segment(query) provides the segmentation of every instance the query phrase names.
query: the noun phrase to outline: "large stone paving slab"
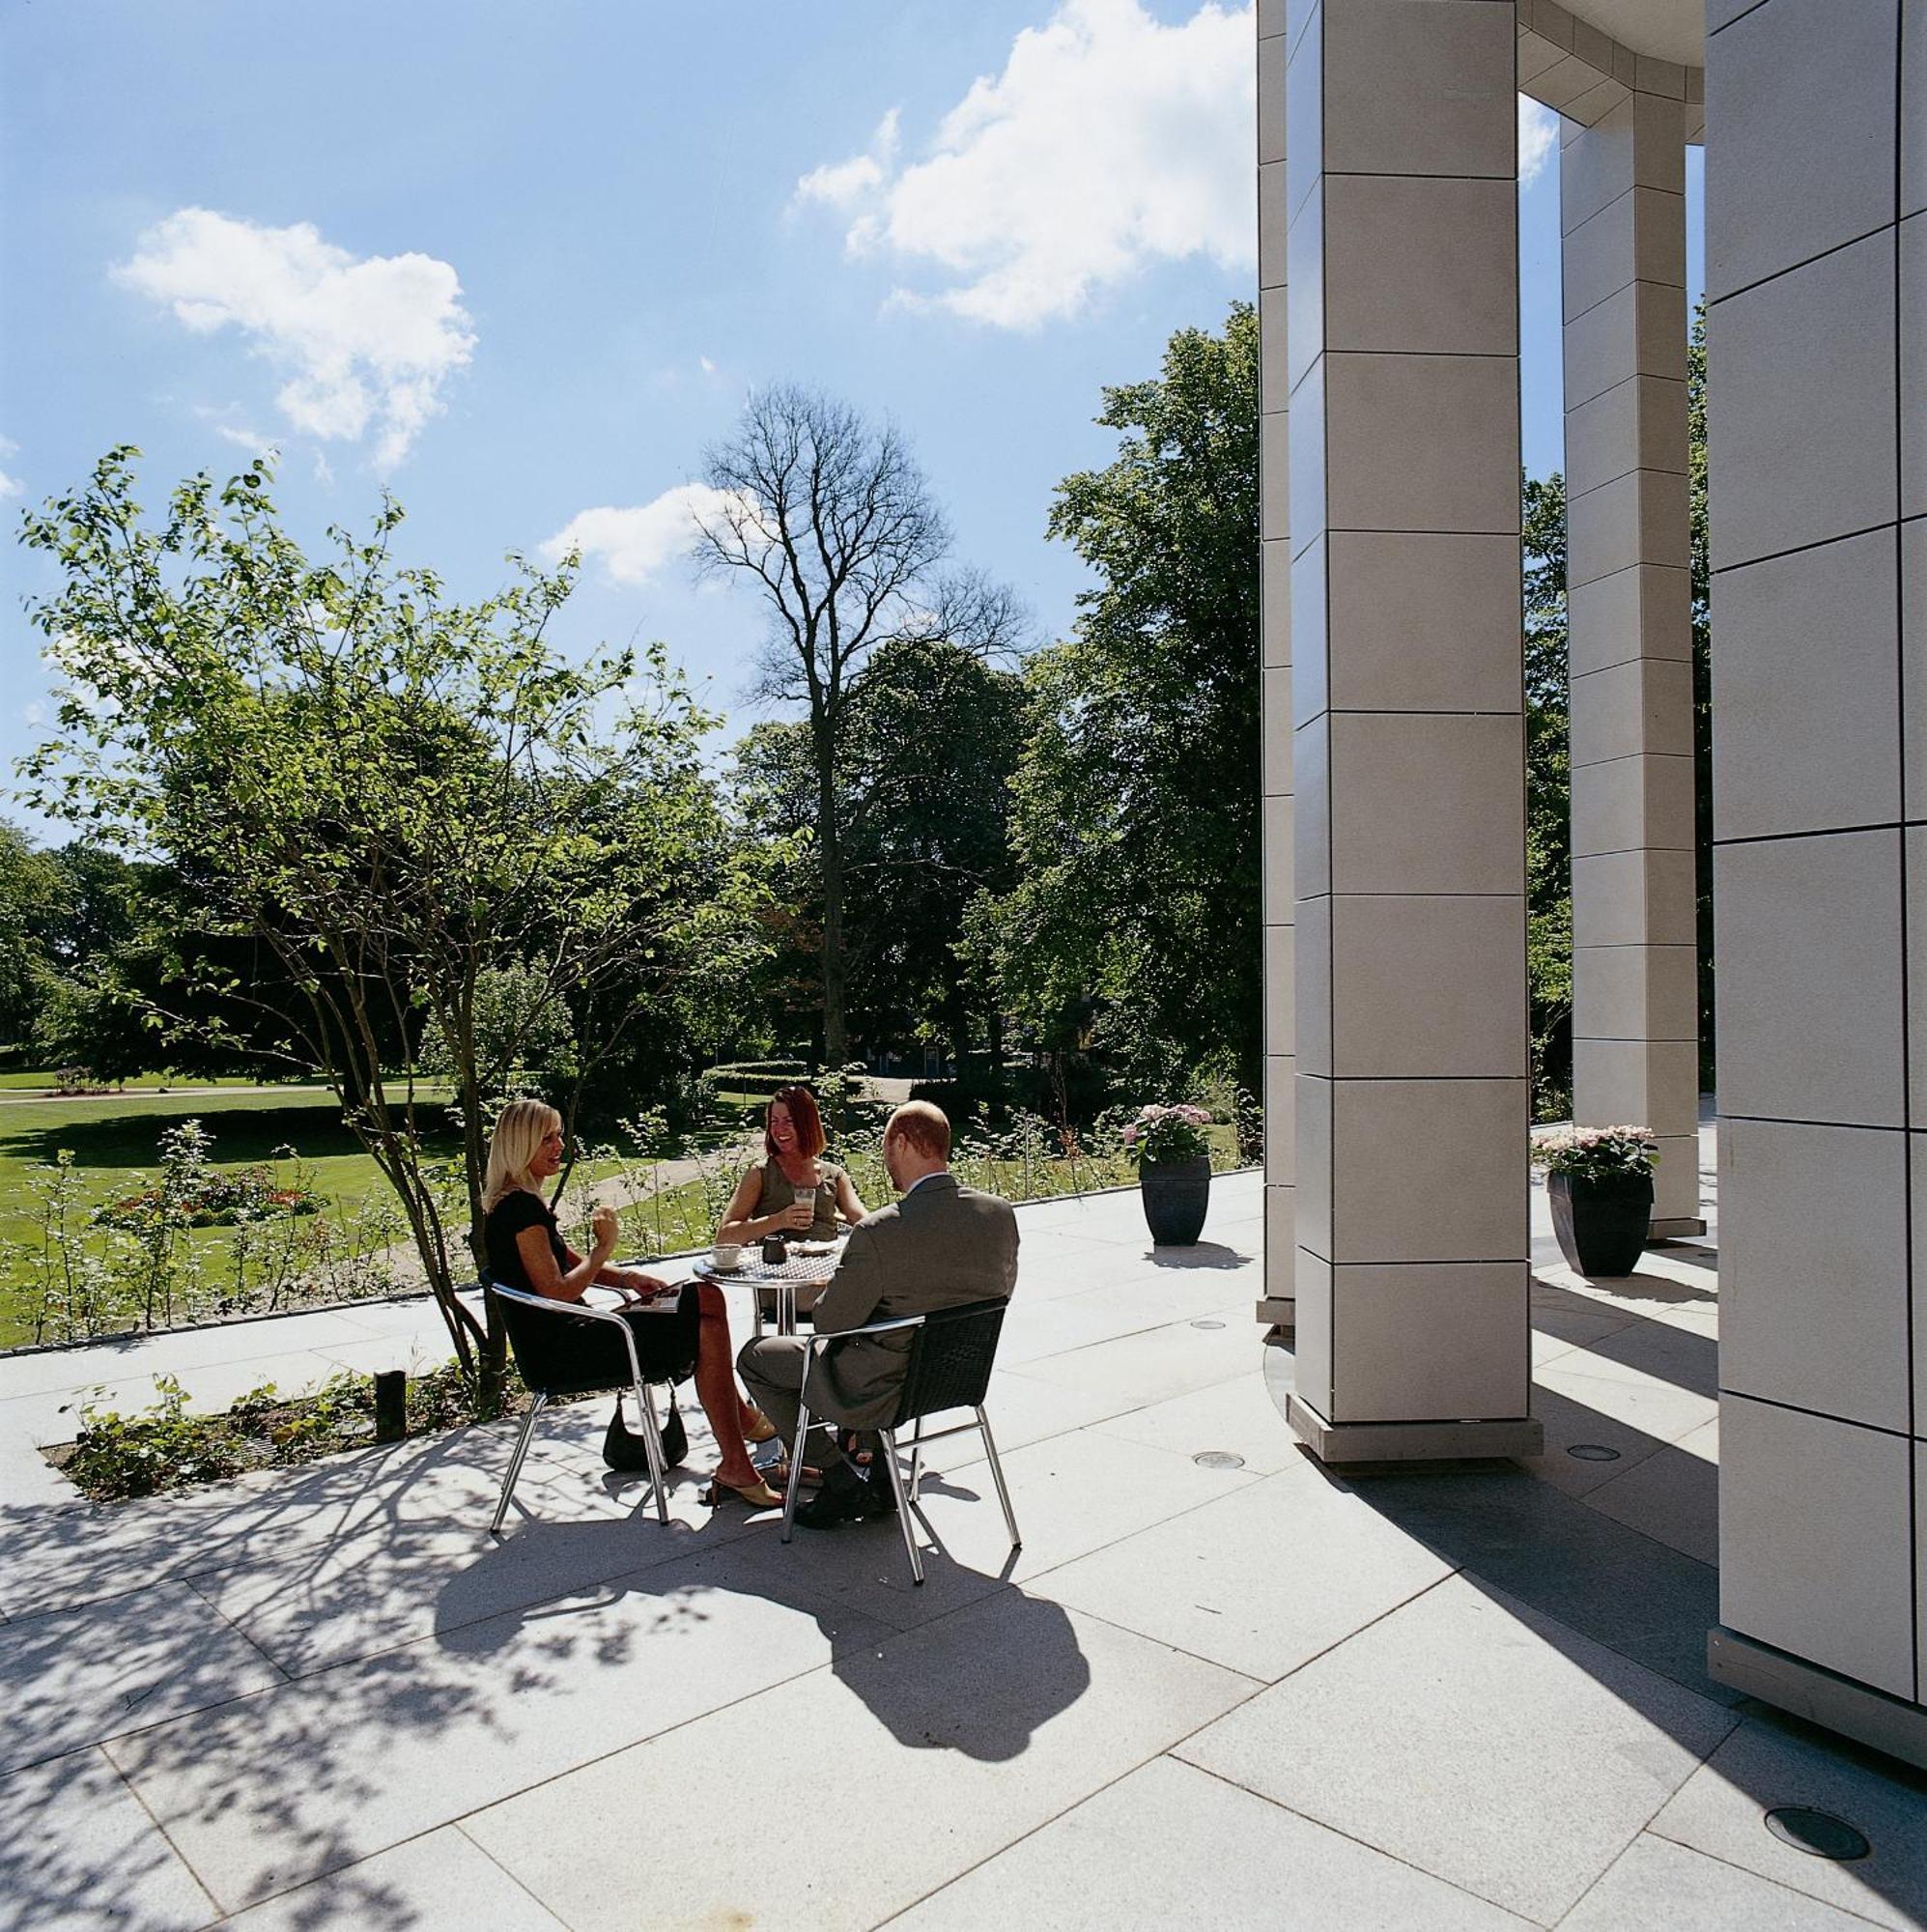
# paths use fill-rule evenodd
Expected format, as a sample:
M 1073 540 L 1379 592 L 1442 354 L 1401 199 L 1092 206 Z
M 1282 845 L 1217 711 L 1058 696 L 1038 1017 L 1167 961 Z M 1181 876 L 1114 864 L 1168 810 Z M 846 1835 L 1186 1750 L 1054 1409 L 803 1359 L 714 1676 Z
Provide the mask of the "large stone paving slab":
M 342 1932 L 561 1932 L 562 1923 L 459 1830 L 451 1826 L 375 1856 L 360 1863 L 252 1908 L 226 1921 L 237 1932 L 326 1932 L 326 1928 L 342 1928 Z
M 1177 1747 L 1177 1755 L 1523 1916 L 1550 1924 L 1572 1907 L 1733 1725 L 1732 1714 L 1516 1603 L 1453 1577 Z
M 1452 1565 L 1394 1526 L 1347 1488 L 1303 1464 L 1058 1569 L 1039 1578 L 1035 1586 L 1055 1599 L 1257 1678 L 1273 1682 L 1449 1575 Z
M 1202 1467 L 1183 1456 L 1133 1442 L 1079 1432 L 1049 1438 L 1001 1458 L 1024 1545 L 1013 1558 L 987 1463 L 974 1463 L 925 1480 L 921 1506 L 925 1523 L 953 1562 L 989 1574 L 1006 1574 L 1019 1582 L 1257 1481 L 1251 1472 Z M 837 1529 L 833 1537 L 896 1539 L 894 1521 L 884 1520 Z
M 574 1928 L 806 1926 L 828 1932 L 875 1925 L 1139 1765 L 1251 1693 L 1251 1681 L 1045 1602 L 1010 1591 L 778 1690 L 493 1808 L 464 1825 L 475 1840 Z M 707 1830 L 636 1831 L 636 1818 L 707 1820 Z M 756 1821 L 771 1816 L 772 1793 L 781 1818 L 779 1851 Z
M 1717 1418 L 1677 1443 L 1668 1445 L 1585 1495 L 1587 1505 L 1711 1567 L 1717 1563 Z
M 889 1921 L 893 1932 L 979 1932 L 986 1926 L 1026 1926 L 1036 1932 L 1129 1932 L 1130 1928 L 1266 1926 L 1284 1932 L 1362 1932 L 1362 1928 L 1423 1927 L 1428 1932 L 1501 1932 L 1529 1922 L 1221 1779 L 1163 1756 L 1126 1776 Z
M 807 1595 L 801 1577 L 786 1601 L 715 1588 L 712 1556 L 639 1571 L 587 1599 L 522 1608 L 313 1676 L 254 1698 L 119 1740 L 110 1752 L 139 1796 L 222 1907 L 229 1911 L 336 1869 L 558 1774 L 827 1663 L 839 1644 L 869 1640 L 852 1613 Z
M 75 1611 L 55 1612 L 10 1621 L 0 1632 L 0 1705 L 7 1717 L 0 1733 L 0 1771 L 9 1771 L 203 1707 L 215 1705 L 283 1682 L 281 1671 L 184 1585 L 168 1584 Z
M 1183 1321 L 1098 1341 L 1045 1356 L 1012 1362 L 1013 1373 L 1063 1387 L 1122 1400 L 1132 1406 L 1146 1406 L 1252 1373 L 1257 1344 L 1247 1300 L 1207 1319 L 1223 1321 L 1223 1327 L 1201 1329 Z
M 1906 1929 L 1927 1924 L 1927 1775 L 1787 1719 L 1743 1722 L 1653 1820 L 1652 1833 L 1884 1924 Z M 1764 1811 L 1781 1805 L 1810 1806 L 1845 1819 L 1866 1834 L 1874 1849 L 1866 1860 L 1839 1863 L 1800 1852 L 1771 1835 L 1763 1826 Z
M 1514 1470 L 1500 1469 L 1488 1473 L 1360 1473 L 1353 1480 L 1358 1492 L 1396 1523 L 1469 1573 L 1533 1608 L 1715 1701 L 1737 1702 L 1736 1694 L 1712 1683 L 1705 1670 L 1705 1633 L 1718 1620 L 1715 1572 Z
M 1235 1454 L 1253 1474 L 1269 1475 L 1305 1463 L 1308 1459 L 1260 1374 L 1250 1373 L 1146 1406 L 1126 1408 L 1096 1421 L 1097 1433 L 1149 1444 L 1187 1457 L 1213 1452 Z M 1059 1391 L 1057 1400 L 1070 1400 L 1070 1391 Z
M 1560 1926 L 1560 1932 L 1627 1932 L 1627 1928 L 1669 1926 L 1691 1927 L 1693 1932 L 1855 1932 L 1868 1921 L 1665 1840 L 1643 1834 L 1621 1856 Z
M 100 1750 L 88 1748 L 0 1777 L 0 1925 L 52 1932 L 187 1932 L 215 1918 L 217 1910 Z

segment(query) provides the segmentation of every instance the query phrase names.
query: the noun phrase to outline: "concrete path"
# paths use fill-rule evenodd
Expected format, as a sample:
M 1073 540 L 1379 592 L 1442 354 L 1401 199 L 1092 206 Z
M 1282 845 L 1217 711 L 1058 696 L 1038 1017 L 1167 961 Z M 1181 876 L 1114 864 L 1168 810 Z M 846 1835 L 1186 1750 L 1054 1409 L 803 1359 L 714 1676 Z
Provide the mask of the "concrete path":
M 601 1402 L 562 1411 L 538 1437 L 504 1541 L 484 1534 L 509 1435 L 482 1428 L 151 1503 L 96 1511 L 23 1481 L 78 1378 L 175 1371 L 197 1392 L 443 1352 L 426 1309 L 395 1303 L 0 1364 L 0 1925 L 328 1927 L 1907 1927 L 1927 1912 L 1927 1799 L 1920 1779 L 1719 1691 L 1700 1662 L 1716 1604 L 1711 1560 L 1715 1290 L 1711 1252 L 1670 1248 L 1629 1282 L 1585 1284 L 1545 1259 L 1532 1310 L 1549 1450 L 1536 1466 L 1337 1478 L 1302 1456 L 1278 1413 L 1290 1360 L 1254 1329 L 1261 1188 L 1248 1175 L 1219 1179 L 1204 1245 L 1152 1252 L 1129 1193 L 1024 1208 L 1022 1274 L 990 1403 L 1026 1542 L 1010 1552 L 983 1462 L 954 1443 L 925 1484 L 929 1584 L 915 1590 L 888 1521 L 779 1542 L 772 1520 L 695 1502 L 712 1445 L 695 1435 L 666 1530 L 646 1512 L 641 1486 L 600 1467 Z M 1779 1804 L 1808 1804 L 1848 1817 L 1874 1840 L 1871 1859 L 1834 1865 L 1781 1845 L 1760 1821 Z

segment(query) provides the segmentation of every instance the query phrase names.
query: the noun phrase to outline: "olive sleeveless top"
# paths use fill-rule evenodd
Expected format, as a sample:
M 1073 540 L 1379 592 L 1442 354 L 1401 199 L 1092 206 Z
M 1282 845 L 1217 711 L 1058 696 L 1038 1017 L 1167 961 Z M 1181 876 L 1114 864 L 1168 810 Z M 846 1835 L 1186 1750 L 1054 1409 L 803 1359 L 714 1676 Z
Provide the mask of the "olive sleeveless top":
M 836 1205 L 837 1184 L 844 1173 L 840 1168 L 820 1159 L 816 1162 L 819 1177 L 815 1190 L 815 1217 L 808 1231 L 798 1231 L 793 1237 L 816 1240 L 834 1240 L 838 1231 Z M 760 1164 L 761 1189 L 751 1218 L 761 1218 L 776 1214 L 792 1205 L 797 1191 L 774 1159 L 768 1158 Z

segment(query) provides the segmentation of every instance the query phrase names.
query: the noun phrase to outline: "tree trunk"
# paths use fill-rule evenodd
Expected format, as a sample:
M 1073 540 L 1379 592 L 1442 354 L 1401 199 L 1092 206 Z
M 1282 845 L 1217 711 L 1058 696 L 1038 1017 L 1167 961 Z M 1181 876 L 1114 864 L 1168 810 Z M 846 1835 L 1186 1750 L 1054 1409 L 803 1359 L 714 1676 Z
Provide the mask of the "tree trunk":
M 835 785 L 835 733 L 827 720 L 811 720 L 818 761 L 818 831 L 824 903 L 821 958 L 823 1009 L 824 1064 L 831 1068 L 840 1067 L 847 1056 L 845 999 L 846 965 L 843 927 L 845 882 Z

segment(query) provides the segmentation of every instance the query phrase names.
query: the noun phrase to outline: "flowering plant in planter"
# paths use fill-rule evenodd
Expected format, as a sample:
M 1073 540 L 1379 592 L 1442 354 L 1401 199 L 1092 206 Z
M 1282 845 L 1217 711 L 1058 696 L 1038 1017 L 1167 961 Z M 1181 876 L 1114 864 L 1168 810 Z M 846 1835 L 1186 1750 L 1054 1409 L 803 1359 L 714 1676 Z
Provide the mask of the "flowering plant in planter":
M 1568 1264 L 1583 1276 L 1624 1277 L 1633 1272 L 1648 1240 L 1654 1192 L 1652 1175 L 1658 1153 L 1656 1137 L 1645 1126 L 1620 1126 L 1564 1129 L 1536 1143 L 1533 1159 L 1548 1170 L 1547 1189 L 1555 1236 Z
M 1152 1104 L 1142 1107 L 1133 1120 L 1122 1127 L 1120 1139 L 1133 1160 L 1161 1163 L 1182 1161 L 1209 1155 L 1209 1144 L 1202 1129 L 1210 1122 L 1210 1113 L 1200 1107 L 1187 1104 L 1169 1106 Z
M 1630 1124 L 1585 1128 L 1565 1128 L 1536 1141 L 1532 1150 L 1533 1162 L 1551 1173 L 1589 1181 L 1650 1178 L 1658 1157 L 1658 1141 L 1648 1128 Z

